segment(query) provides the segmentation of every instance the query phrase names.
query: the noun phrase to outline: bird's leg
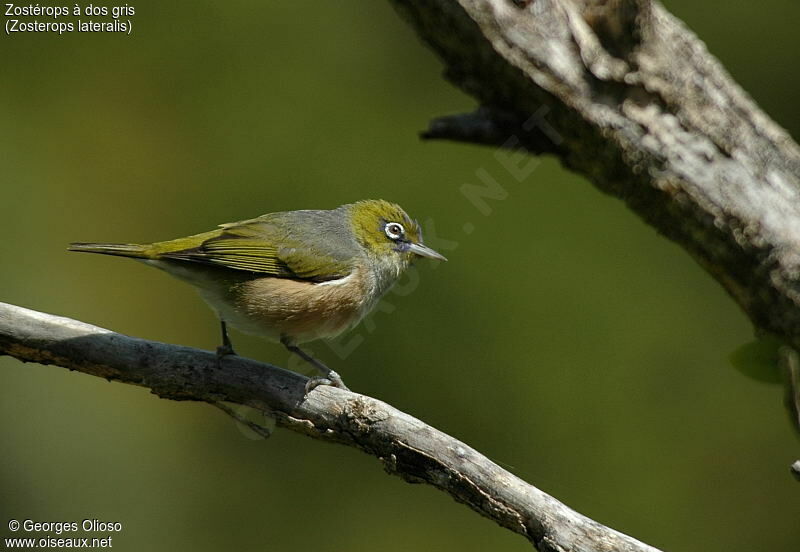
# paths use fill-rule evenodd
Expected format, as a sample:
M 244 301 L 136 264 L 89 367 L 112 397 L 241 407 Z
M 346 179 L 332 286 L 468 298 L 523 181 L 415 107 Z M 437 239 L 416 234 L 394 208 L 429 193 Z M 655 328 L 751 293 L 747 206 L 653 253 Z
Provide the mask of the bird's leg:
M 221 319 L 220 321 L 222 338 L 222 345 L 216 348 L 216 352 L 218 359 L 228 355 L 236 355 L 236 354 L 232 346 L 232 344 L 227 332 L 227 327 L 225 321 Z
M 317 369 L 323 376 L 319 377 L 310 378 L 306 386 L 306 393 L 308 393 L 316 387 L 320 385 L 328 385 L 340 388 L 349 391 L 349 389 L 344 383 L 340 375 L 336 372 L 298 347 L 287 338 L 282 336 L 281 342 L 289 351 L 297 355 Z

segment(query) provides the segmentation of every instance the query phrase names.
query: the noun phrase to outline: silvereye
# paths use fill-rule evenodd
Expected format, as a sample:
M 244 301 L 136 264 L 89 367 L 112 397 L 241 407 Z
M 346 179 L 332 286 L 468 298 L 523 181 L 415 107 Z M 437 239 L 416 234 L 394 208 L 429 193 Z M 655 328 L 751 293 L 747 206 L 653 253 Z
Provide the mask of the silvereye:
M 187 237 L 149 244 L 72 243 L 69 250 L 136 258 L 197 287 L 202 297 L 216 312 L 221 322 L 223 345 L 217 349 L 218 355 L 233 354 L 226 322 L 244 332 L 277 340 L 318 369 L 323 377 L 310 380 L 308 390 L 321 383 L 346 388 L 338 374 L 300 349 L 297 344 L 321 338 L 334 337 L 357 324 L 372 308 L 417 256 L 446 261 L 443 256 L 422 243 L 421 228 L 398 205 L 382 200 L 366 200 L 329 210 L 304 210 L 272 213 L 248 220 L 220 225 L 219 229 Z

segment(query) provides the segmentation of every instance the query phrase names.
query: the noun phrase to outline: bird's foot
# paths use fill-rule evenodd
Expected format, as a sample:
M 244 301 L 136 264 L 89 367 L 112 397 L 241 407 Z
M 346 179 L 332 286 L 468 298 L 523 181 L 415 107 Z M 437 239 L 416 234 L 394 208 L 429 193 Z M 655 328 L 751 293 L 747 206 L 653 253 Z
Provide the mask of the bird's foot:
M 336 371 L 330 369 L 324 364 L 301 349 L 288 338 L 284 336 L 281 339 L 281 343 L 291 352 L 299 356 L 304 360 L 316 368 L 322 375 L 317 377 L 310 378 L 305 387 L 306 394 L 310 393 L 313 389 L 320 385 L 328 385 L 349 391 L 349 389 L 344 383 L 341 377 Z
M 221 368 L 221 365 L 223 357 L 231 355 L 236 355 L 227 331 L 227 326 L 224 320 L 220 319 L 220 324 L 222 341 L 222 345 L 218 346 L 216 350 L 218 368 Z
M 327 385 L 339 388 L 347 391 L 351 391 L 344 383 L 341 377 L 337 372 L 331 370 L 324 376 L 314 377 L 309 379 L 305 386 L 305 393 L 309 394 L 312 390 L 321 385 Z
M 222 361 L 224 357 L 229 356 L 237 356 L 233 348 L 230 344 L 220 346 L 216 348 L 216 360 L 217 368 L 220 369 L 222 368 Z
M 222 357 L 232 355 L 236 356 L 236 353 L 233 348 L 229 345 L 222 345 L 217 347 L 216 352 L 217 357 L 221 358 Z

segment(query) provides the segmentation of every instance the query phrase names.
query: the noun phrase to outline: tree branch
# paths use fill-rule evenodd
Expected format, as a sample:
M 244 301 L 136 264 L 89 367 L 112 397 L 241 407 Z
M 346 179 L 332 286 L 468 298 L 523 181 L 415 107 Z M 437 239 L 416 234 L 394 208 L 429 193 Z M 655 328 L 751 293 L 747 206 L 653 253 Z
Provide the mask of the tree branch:
M 800 148 L 752 102 L 693 33 L 654 0 L 391 0 L 398 11 L 445 61 L 447 78 L 477 99 L 482 107 L 474 114 L 435 119 L 424 136 L 556 154 L 566 166 L 587 176 L 599 189 L 623 199 L 641 217 L 684 248 L 721 283 L 757 327 L 773 333 L 800 350 Z
M 354 446 L 380 459 L 388 473 L 397 475 L 409 482 L 431 484 L 498 524 L 523 535 L 543 552 L 585 552 L 603 550 L 634 552 L 658 552 L 656 549 L 602 525 L 572 510 L 552 497 L 504 470 L 467 445 L 379 400 L 328 386 L 321 386 L 304 396 L 305 377 L 274 366 L 239 357 L 225 357 L 220 367 L 215 354 L 197 349 L 137 339 L 77 321 L 0 303 L 0 353 L 27 361 L 56 365 L 107 379 L 149 388 L 155 394 L 166 399 L 203 401 L 214 404 L 241 421 L 233 409 L 219 404 L 223 401 L 253 407 L 275 418 L 278 425 L 318 439 Z M 248 424 L 253 430 L 261 432 L 262 428 Z

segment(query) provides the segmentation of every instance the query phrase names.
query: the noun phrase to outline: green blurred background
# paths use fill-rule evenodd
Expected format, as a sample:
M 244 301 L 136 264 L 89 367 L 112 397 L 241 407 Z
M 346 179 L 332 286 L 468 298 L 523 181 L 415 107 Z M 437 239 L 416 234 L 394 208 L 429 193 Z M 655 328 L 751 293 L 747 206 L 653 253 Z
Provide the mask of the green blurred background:
M 3 180 L 0 300 L 83 320 L 131 335 L 206 348 L 218 345 L 217 323 L 193 290 L 157 271 L 126 260 L 66 253 L 68 241 L 152 241 L 207 230 L 216 224 L 278 210 L 333 207 L 362 198 L 391 198 L 421 220 L 433 221 L 447 264 L 419 263 L 417 284 L 407 279 L 376 316 L 338 344 L 361 343 L 343 360 L 322 342 L 310 347 L 343 375 L 350 388 L 378 397 L 455 436 L 581 512 L 651 544 L 674 551 L 797 550 L 800 543 L 800 489 L 787 470 L 800 451 L 782 406 L 781 389 L 742 377 L 726 360 L 731 351 L 752 338 L 751 325 L 722 289 L 681 251 L 638 220 L 621 204 L 547 158 L 522 185 L 506 174 L 489 148 L 418 141 L 416 134 L 432 116 L 473 109 L 474 101 L 440 79 L 441 64 L 385 2 L 347 1 L 310 4 L 279 2 L 135 2 L 134 34 L 4 35 L 0 38 Z M 9 536 L 8 518 L 56 521 L 96 518 L 123 523 L 115 550 L 528 550 L 528 543 L 427 486 L 412 486 L 385 474 L 378 461 L 353 449 L 328 445 L 282 430 L 266 441 L 249 438 L 228 418 L 208 405 L 162 401 L 144 390 L 54 368 L 0 358 L 0 536 Z M 800 136 L 797 24 L 800 6 L 795 0 L 704 2 L 669 0 L 665 5 L 696 31 L 761 106 L 795 136 Z M 497 177 L 510 195 L 484 217 L 458 190 L 482 169 Z M 285 365 L 288 359 L 280 347 L 233 333 L 239 353 Z

